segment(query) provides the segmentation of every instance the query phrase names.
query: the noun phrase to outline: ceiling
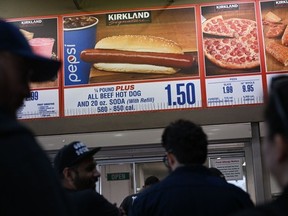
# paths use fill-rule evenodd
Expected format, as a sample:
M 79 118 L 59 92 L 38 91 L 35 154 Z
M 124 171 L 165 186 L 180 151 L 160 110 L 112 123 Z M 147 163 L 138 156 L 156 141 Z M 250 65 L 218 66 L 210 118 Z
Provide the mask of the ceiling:
M 32 16 L 54 15 L 77 12 L 86 12 L 106 10 L 119 10 L 133 8 L 153 7 L 157 6 L 164 7 L 170 5 L 191 4 L 209 2 L 217 2 L 217 0 L 136 0 L 109 0 L 111 1 L 103 0 L 99 0 L 95 1 L 91 0 L 75 0 L 80 3 L 81 8 L 79 11 L 72 0 L 51 0 L 47 1 L 43 0 L 0 0 L 0 11 L 1 17 L 8 18 L 16 18 Z
M 73 141 L 79 140 L 85 143 L 89 147 L 112 147 L 121 146 L 122 149 L 126 146 L 136 145 L 157 144 L 161 144 L 161 136 L 163 131 L 163 127 L 158 129 L 132 130 L 118 131 L 108 132 L 90 133 L 86 133 L 66 134 L 60 135 L 38 136 L 37 138 L 45 150 L 51 151 L 56 150 L 69 143 Z M 208 137 L 209 141 L 226 140 L 247 139 L 251 138 L 251 127 L 250 123 L 241 123 L 237 124 L 229 124 L 215 125 L 203 126 L 203 128 Z M 261 131 L 263 131 L 263 127 L 261 127 Z

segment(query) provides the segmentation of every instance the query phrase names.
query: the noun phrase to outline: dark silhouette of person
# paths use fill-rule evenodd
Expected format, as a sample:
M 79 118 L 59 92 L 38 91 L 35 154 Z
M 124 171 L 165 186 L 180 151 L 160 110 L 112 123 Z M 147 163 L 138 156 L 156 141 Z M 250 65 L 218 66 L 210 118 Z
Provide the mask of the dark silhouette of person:
M 95 190 L 96 184 L 100 175 L 100 174 L 96 168 L 96 163 L 94 160 L 93 155 L 97 153 L 101 149 L 100 147 L 89 150 L 85 144 L 79 141 L 74 141 L 69 144 L 62 147 L 57 153 L 54 159 L 54 167 L 61 181 L 63 186 L 66 190 L 70 199 L 71 199 L 77 215 L 87 215 L 93 213 L 103 216 L 117 216 L 121 215 L 121 211 L 116 206 L 111 203 L 101 195 Z
M 282 75 L 273 77 L 270 86 L 269 95 L 268 100 L 265 105 L 265 121 L 268 133 L 266 139 L 262 145 L 263 149 L 264 162 L 271 173 L 282 190 L 282 194 L 273 201 L 257 206 L 252 209 L 238 213 L 237 216 L 259 216 L 263 215 L 268 216 L 273 216 L 288 215 L 288 142 L 288 76 Z
M 166 152 L 164 161 L 171 171 L 169 175 L 158 183 L 140 193 L 134 201 L 129 216 L 177 216 L 182 215 L 205 216 L 225 216 L 243 209 L 253 207 L 253 203 L 248 194 L 238 187 L 229 183 L 218 177 L 212 175 L 208 168 L 203 165 L 207 159 L 208 145 L 207 137 L 202 128 L 191 121 L 181 119 L 172 123 L 166 127 L 162 135 L 162 145 Z
M 129 195 L 123 199 L 122 203 L 120 204 L 120 208 L 122 208 L 122 209 L 125 213 L 127 216 L 129 213 L 129 211 L 132 206 L 135 199 L 137 198 L 138 194 L 138 193 L 130 195 Z M 156 176 L 150 176 L 145 179 L 144 185 L 141 191 L 140 192 L 157 183 L 160 181 Z
M 30 97 L 30 82 L 43 82 L 48 81 L 56 77 L 61 64 L 59 61 L 53 60 L 34 54 L 26 39 L 19 29 L 12 24 L 0 19 L 0 144 L 1 148 L 0 155 L 0 168 L 1 172 L 0 177 L 0 216 L 10 215 L 41 216 L 64 216 L 73 215 L 70 205 L 63 189 L 55 173 L 48 157 L 34 138 L 34 134 L 17 120 L 17 111 L 24 104 L 24 99 Z

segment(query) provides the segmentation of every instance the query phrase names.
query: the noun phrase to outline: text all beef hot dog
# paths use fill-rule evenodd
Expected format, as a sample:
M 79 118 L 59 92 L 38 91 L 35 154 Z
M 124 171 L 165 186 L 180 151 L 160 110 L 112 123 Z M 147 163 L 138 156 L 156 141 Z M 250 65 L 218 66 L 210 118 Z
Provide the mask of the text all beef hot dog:
M 184 54 L 181 47 L 174 42 L 161 37 L 137 35 L 121 35 L 119 36 L 114 36 L 101 39 L 96 45 L 94 49 L 83 50 L 81 54 L 81 60 L 92 63 L 96 69 L 100 70 L 116 72 L 150 73 L 165 74 L 171 74 L 175 73 L 182 68 L 192 67 L 196 60 L 194 56 Z

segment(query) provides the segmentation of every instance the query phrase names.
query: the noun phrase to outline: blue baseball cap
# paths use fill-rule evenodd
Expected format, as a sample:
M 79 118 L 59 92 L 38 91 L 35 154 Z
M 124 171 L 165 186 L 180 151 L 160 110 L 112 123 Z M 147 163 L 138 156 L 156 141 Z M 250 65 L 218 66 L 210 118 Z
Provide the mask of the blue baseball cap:
M 33 52 L 28 42 L 24 36 L 17 27 L 12 24 L 0 19 L 0 51 L 7 51 L 16 55 L 23 57 L 27 62 L 30 67 L 31 71 L 30 81 L 35 82 L 42 82 L 52 80 L 56 78 L 59 69 L 61 65 L 61 62 L 56 60 L 51 59 L 40 56 L 34 53 Z

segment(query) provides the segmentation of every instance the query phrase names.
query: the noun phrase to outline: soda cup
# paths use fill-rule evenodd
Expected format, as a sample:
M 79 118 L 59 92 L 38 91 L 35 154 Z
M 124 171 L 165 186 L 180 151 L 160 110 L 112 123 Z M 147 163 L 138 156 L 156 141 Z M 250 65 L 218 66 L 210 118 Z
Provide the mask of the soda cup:
M 65 86 L 79 85 L 88 84 L 90 75 L 91 64 L 84 62 L 80 59 L 80 55 L 82 51 L 86 49 L 90 49 L 95 47 L 96 39 L 96 28 L 98 21 L 98 19 L 92 16 L 77 16 L 75 17 L 68 17 L 64 18 L 64 76 Z

